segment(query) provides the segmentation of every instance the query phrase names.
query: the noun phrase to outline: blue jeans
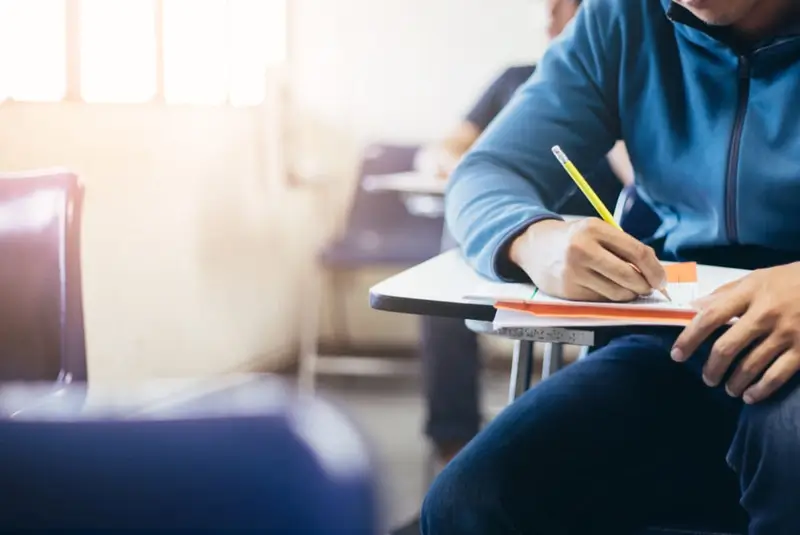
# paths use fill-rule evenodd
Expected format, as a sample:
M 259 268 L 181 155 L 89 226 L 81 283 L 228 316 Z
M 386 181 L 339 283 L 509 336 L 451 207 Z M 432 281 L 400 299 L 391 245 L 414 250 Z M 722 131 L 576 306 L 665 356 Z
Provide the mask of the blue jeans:
M 796 379 L 768 401 L 751 407 L 727 396 L 722 388 L 710 389 L 699 378 L 711 341 L 686 364 L 673 363 L 668 354 L 673 338 L 665 336 L 628 336 L 617 339 L 535 387 L 499 415 L 441 473 L 426 497 L 422 514 L 422 535 L 521 534 L 546 535 L 633 534 L 648 526 L 698 527 L 763 535 L 800 534 L 800 392 Z

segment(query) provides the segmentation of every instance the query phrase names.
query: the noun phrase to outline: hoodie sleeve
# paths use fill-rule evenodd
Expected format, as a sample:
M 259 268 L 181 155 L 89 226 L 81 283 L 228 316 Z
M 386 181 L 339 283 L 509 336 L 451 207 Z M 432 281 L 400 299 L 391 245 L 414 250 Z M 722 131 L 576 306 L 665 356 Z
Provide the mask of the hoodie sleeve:
M 551 147 L 559 144 L 577 167 L 585 171 L 593 169 L 612 147 L 619 134 L 617 95 L 620 43 L 618 25 L 612 12 L 614 0 L 588 0 L 583 6 L 574 20 L 548 50 L 533 76 L 481 137 L 456 170 L 449 182 L 446 197 L 446 216 L 449 227 L 468 260 L 478 272 L 491 278 L 508 281 L 528 280 L 523 271 L 508 259 L 508 249 L 512 241 L 534 223 L 544 219 L 559 219 L 554 211 L 573 192 L 574 184 L 552 154 Z

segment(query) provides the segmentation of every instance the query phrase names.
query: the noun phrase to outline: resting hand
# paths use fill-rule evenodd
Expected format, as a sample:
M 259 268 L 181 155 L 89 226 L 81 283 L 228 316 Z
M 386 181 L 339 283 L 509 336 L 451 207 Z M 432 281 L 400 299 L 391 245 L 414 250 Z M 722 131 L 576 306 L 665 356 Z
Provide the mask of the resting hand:
M 760 402 L 773 394 L 800 370 L 800 263 L 756 271 L 740 280 L 729 284 L 697 302 L 698 315 L 676 340 L 672 353 L 673 359 L 681 362 L 687 360 L 707 337 L 734 318 L 739 318 L 733 326 L 715 342 L 703 371 L 704 381 L 710 386 L 718 386 L 736 358 L 746 350 L 751 349 L 740 361 L 726 383 L 726 390 L 733 397 L 741 397 L 749 404 Z

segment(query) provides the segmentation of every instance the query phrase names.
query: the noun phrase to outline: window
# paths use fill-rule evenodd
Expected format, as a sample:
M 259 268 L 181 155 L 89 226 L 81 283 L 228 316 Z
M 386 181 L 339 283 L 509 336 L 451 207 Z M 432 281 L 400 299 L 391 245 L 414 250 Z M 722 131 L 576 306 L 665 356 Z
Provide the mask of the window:
M 61 0 L 0 0 L 0 96 L 8 98 L 33 101 L 55 101 L 63 99 L 66 93 L 66 19 L 65 2 Z
M 5 98 L 24 101 L 59 101 L 65 98 L 74 98 L 90 102 L 136 103 L 162 100 L 168 103 L 258 105 L 265 96 L 267 67 L 286 61 L 286 0 L 0 0 L 0 102 Z
M 80 14 L 80 93 L 83 99 L 90 102 L 145 102 L 155 99 L 157 91 L 156 79 L 157 65 L 156 58 L 155 3 L 151 0 L 82 0 Z

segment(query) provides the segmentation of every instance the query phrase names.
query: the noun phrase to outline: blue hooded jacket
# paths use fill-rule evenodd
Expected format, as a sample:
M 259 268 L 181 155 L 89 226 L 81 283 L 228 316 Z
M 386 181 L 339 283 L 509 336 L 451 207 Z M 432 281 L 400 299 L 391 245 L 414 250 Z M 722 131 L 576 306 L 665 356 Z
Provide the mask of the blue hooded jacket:
M 592 169 L 619 138 L 625 141 L 634 167 L 638 193 L 664 221 L 657 234 L 665 257 L 752 268 L 800 260 L 800 26 L 796 25 L 761 43 L 741 43 L 728 28 L 707 26 L 682 7 L 667 0 L 588 0 L 562 35 L 550 47 L 532 78 L 487 130 L 451 177 L 446 198 L 447 221 L 467 258 L 482 275 L 504 280 L 526 280 L 525 274 L 508 260 L 509 243 L 534 222 L 558 217 L 553 211 L 575 186 L 551 153 L 551 146 L 559 144 L 579 169 Z

